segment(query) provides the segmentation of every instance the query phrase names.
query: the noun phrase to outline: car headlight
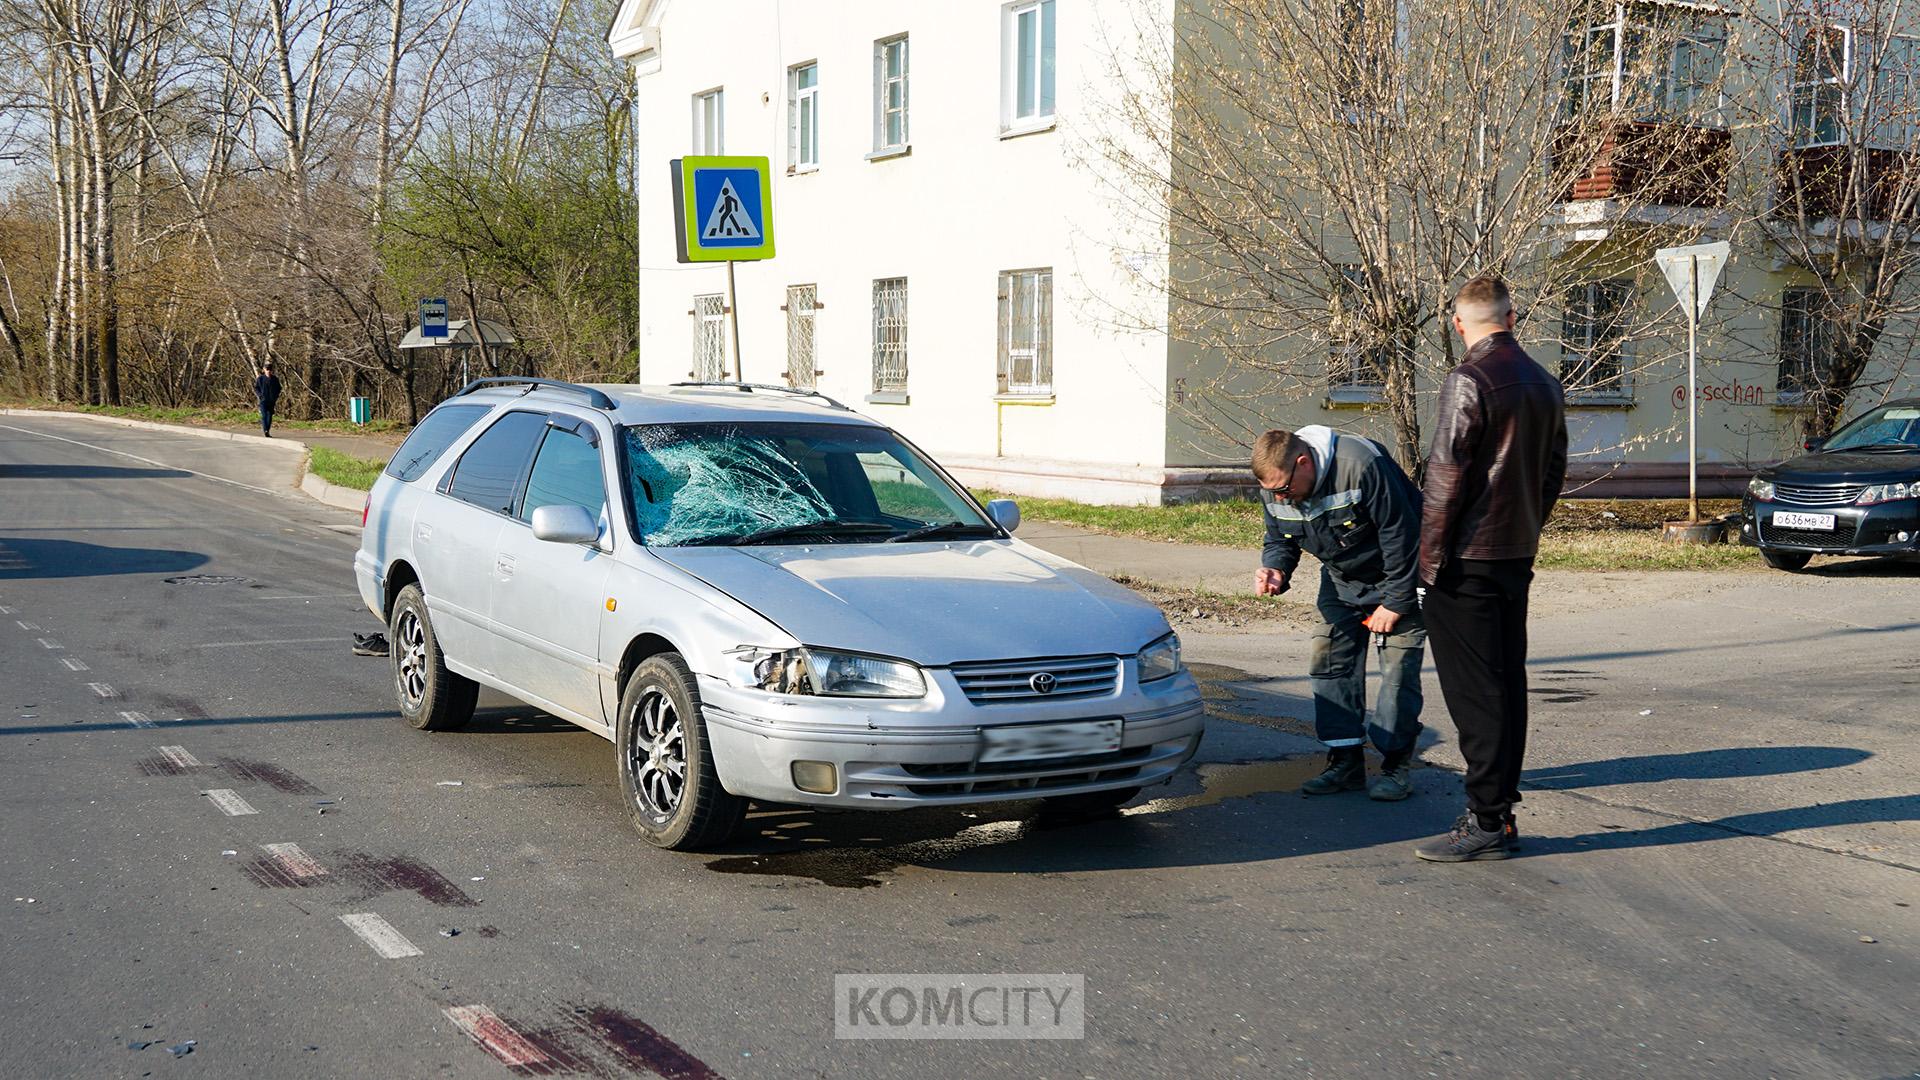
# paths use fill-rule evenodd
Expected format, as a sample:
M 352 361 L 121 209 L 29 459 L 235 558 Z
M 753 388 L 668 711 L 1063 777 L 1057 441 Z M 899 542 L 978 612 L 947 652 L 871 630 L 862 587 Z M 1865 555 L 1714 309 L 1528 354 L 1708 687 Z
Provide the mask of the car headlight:
M 1857 505 L 1865 506 L 1911 498 L 1920 498 L 1920 481 L 1868 486 L 1856 500 Z
M 1749 482 L 1748 491 L 1751 496 L 1758 500 L 1765 501 L 1771 501 L 1775 494 L 1775 486 L 1772 481 L 1764 480 L 1756 476 Z
M 1169 633 L 1145 647 L 1138 655 L 1139 677 L 1142 683 L 1155 681 L 1173 676 L 1181 670 L 1179 639 L 1175 633 Z
M 743 646 L 727 651 L 736 664 L 734 683 L 774 693 L 804 695 L 909 698 L 924 697 L 927 688 L 920 668 L 909 662 L 815 648 L 771 649 Z

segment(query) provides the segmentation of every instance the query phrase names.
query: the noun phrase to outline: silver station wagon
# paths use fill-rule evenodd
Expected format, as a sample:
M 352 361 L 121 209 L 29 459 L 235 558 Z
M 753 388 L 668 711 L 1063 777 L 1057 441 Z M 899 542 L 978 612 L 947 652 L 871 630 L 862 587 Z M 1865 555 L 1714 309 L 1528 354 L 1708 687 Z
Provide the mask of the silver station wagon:
M 612 740 L 629 817 L 649 842 L 673 849 L 719 845 L 739 826 L 749 802 L 882 809 L 1036 799 L 1075 813 L 1117 805 L 1170 776 L 1198 749 L 1204 708 L 1168 623 L 1156 608 L 1106 578 L 1012 538 L 1020 513 L 1010 500 L 982 506 L 894 431 L 816 394 L 736 383 L 647 388 L 486 378 L 439 405 L 414 430 L 371 490 L 355 570 L 363 601 L 388 624 L 398 707 L 416 729 L 455 730 L 472 718 L 479 686 L 491 687 Z

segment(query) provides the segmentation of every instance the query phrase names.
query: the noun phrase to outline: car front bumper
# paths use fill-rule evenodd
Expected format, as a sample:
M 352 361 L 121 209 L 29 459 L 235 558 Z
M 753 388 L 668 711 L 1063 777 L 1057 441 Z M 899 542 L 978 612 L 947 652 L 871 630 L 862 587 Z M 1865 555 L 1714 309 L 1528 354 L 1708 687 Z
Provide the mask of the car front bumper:
M 979 706 L 967 700 L 945 672 L 929 669 L 929 696 L 907 701 L 769 695 L 706 676 L 699 676 L 705 730 L 722 786 L 736 795 L 777 803 L 875 809 L 1012 801 L 1165 783 L 1198 749 L 1206 716 L 1197 684 L 1188 672 L 1144 686 L 1133 684 L 1129 673 L 1114 694 L 1068 702 Z M 1121 719 L 1121 749 L 1093 756 L 982 763 L 983 727 Z M 836 790 L 825 794 L 802 791 L 792 781 L 794 761 L 832 763 L 838 779 Z
M 1800 506 L 1775 500 L 1763 501 L 1748 497 L 1744 501 L 1745 518 L 1740 534 L 1741 543 L 1769 550 L 1836 555 L 1877 556 L 1920 552 L 1920 500 L 1904 499 L 1868 506 L 1816 507 Z M 1775 513 L 1830 514 L 1836 519 L 1834 530 L 1783 529 L 1773 525 Z

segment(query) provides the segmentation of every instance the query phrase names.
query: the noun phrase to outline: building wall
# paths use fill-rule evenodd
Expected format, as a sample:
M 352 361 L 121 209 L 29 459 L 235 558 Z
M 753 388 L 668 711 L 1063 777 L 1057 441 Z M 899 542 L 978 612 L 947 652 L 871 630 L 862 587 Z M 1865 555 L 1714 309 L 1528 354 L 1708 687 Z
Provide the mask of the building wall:
M 743 376 L 749 382 L 783 383 L 787 364 L 787 286 L 817 285 L 815 332 L 819 389 L 894 426 L 973 483 L 1105 501 L 1148 501 L 1156 496 L 1164 461 L 1166 342 L 1161 334 L 1120 329 L 1104 312 L 1117 295 L 1138 288 L 1136 276 L 1117 270 L 1097 178 L 1073 162 L 1075 126 L 1099 105 L 1108 61 L 1095 40 L 1103 3 L 1058 0 L 1055 128 L 1003 138 L 1000 121 L 1003 5 L 985 0 L 912 5 L 869 0 L 682 0 L 659 9 L 657 62 L 638 67 L 641 379 L 656 384 L 689 378 L 693 352 L 693 296 L 727 289 L 724 265 L 676 266 L 668 162 L 691 150 L 693 94 L 724 86 L 726 154 L 768 155 L 773 161 L 776 259 L 736 266 Z M 1042 401 L 996 401 L 999 272 L 1037 266 L 1054 269 L 1054 396 Z M 872 401 L 872 282 L 892 276 L 909 279 L 908 388 L 905 402 Z M 875 41 L 904 33 L 909 37 L 910 154 L 871 161 Z M 821 158 L 818 170 L 788 175 L 788 70 L 808 61 L 818 62 Z

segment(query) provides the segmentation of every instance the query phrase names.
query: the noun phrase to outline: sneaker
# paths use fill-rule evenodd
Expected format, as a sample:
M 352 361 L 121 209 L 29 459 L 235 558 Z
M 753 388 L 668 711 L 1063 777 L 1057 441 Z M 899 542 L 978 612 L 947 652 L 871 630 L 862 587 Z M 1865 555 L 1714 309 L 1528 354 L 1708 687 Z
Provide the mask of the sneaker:
M 1414 792 L 1411 777 L 1411 761 L 1409 757 L 1388 758 L 1383 764 L 1381 772 L 1368 788 L 1368 796 L 1375 801 L 1399 801 L 1407 798 Z
M 1302 795 L 1317 796 L 1359 790 L 1366 786 L 1365 760 L 1363 752 L 1359 748 L 1342 747 L 1329 750 L 1327 768 L 1321 773 L 1305 782 L 1300 789 Z
M 1448 834 L 1418 846 L 1413 850 L 1418 858 L 1429 861 L 1446 863 L 1506 859 L 1512 854 L 1506 840 L 1507 832 L 1505 828 L 1494 830 L 1482 829 L 1473 814 L 1465 813 L 1456 820 Z
M 352 651 L 353 655 L 366 656 L 389 656 L 389 644 L 382 634 L 376 633 L 363 635 L 358 633 L 354 633 Z

